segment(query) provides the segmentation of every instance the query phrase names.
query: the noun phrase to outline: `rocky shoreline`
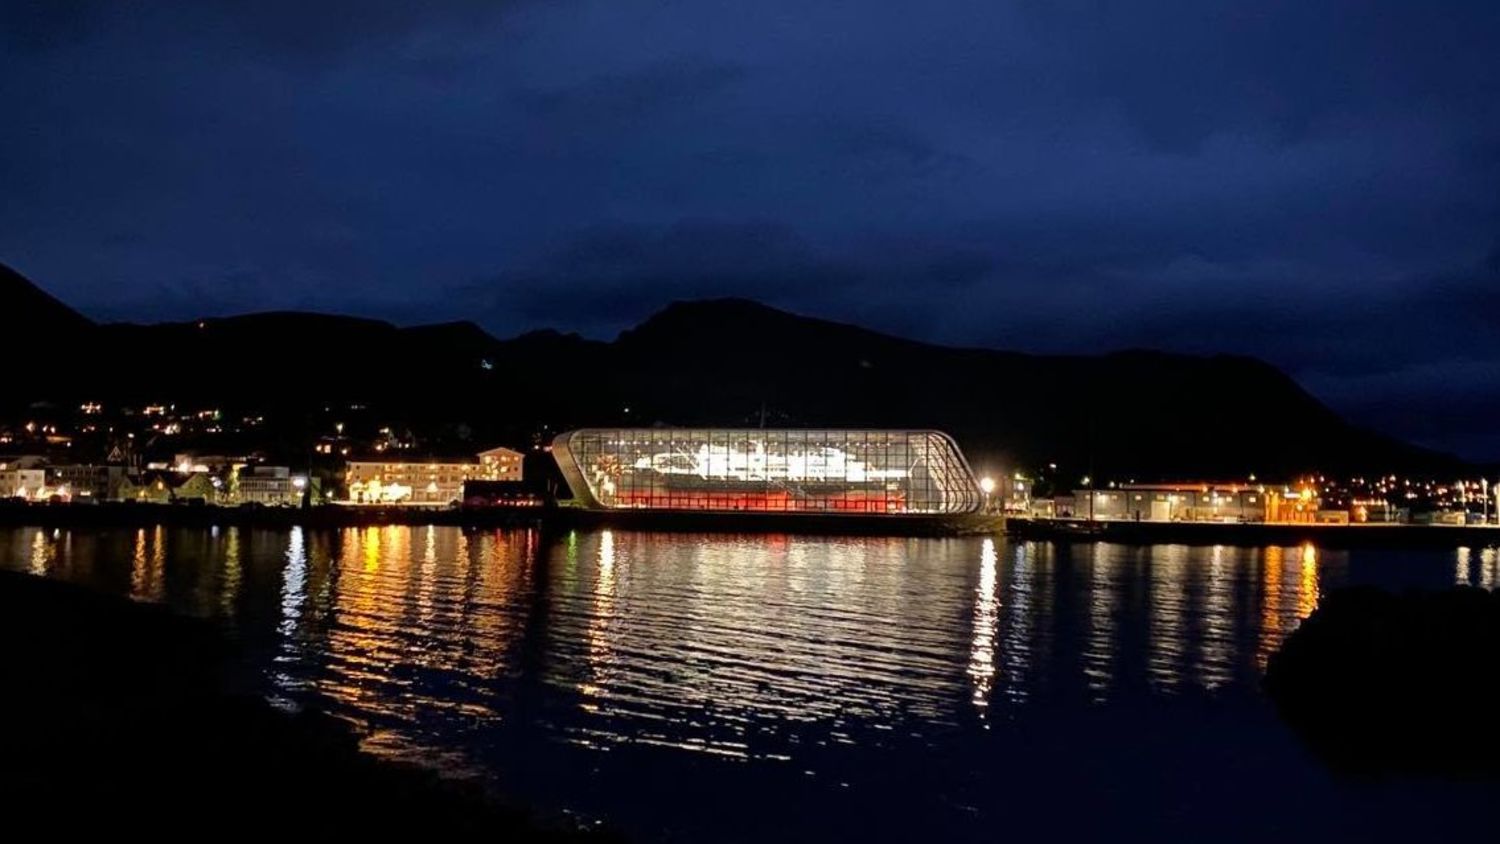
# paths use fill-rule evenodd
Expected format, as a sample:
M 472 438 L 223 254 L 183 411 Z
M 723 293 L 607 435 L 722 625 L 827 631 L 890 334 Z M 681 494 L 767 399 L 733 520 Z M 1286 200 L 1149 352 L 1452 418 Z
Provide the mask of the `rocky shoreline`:
M 145 605 L 26 575 L 0 572 L 0 779 L 10 818 L 52 832 L 148 832 L 268 834 L 420 832 L 429 835 L 476 833 L 524 842 L 593 842 L 618 840 L 611 833 L 586 830 L 512 806 L 473 783 L 449 780 L 419 767 L 380 760 L 359 751 L 356 733 L 340 721 L 314 712 L 286 713 L 270 706 L 259 693 L 259 682 L 240 667 L 234 644 L 209 624 Z
M 1444 590 L 1393 592 L 1370 588 L 1334 590 L 1270 658 L 1264 684 L 1281 715 L 1319 756 L 1337 770 L 1360 776 L 1396 774 L 1500 780 L 1500 734 L 1488 726 L 1500 702 L 1500 674 L 1493 667 L 1493 650 L 1500 637 L 1500 593 L 1464 585 Z

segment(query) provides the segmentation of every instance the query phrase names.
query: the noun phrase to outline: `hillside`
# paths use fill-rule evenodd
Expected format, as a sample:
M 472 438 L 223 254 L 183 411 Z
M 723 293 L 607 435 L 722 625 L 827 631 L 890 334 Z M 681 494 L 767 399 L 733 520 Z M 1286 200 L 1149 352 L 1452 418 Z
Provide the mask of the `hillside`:
M 19 336 L 28 339 L 45 339 L 57 333 L 92 328 L 92 322 L 38 287 L 18 272 L 0 263 L 0 312 L 6 316 L 7 328 L 12 337 Z
M 653 416 L 685 424 L 758 423 L 762 407 L 770 424 L 902 427 L 932 425 L 953 433 L 977 462 L 988 457 L 1033 464 L 1052 461 L 1112 474 L 1242 476 L 1312 470 L 1404 470 L 1453 465 L 1451 459 L 1351 426 L 1275 368 L 1247 357 L 1197 357 L 1136 350 L 1101 356 L 1042 356 L 992 350 L 947 348 L 892 337 L 858 327 L 799 317 L 739 299 L 675 304 L 620 337 L 614 346 L 632 402 Z
M 159 325 L 95 325 L 8 270 L 1 274 L 0 305 L 17 321 L 69 339 L 22 367 L 6 403 L 12 407 L 35 401 L 190 402 L 278 413 L 290 418 L 329 403 L 359 403 L 417 426 L 461 426 L 477 439 L 522 442 L 533 433 L 585 426 L 672 424 L 939 428 L 955 434 L 977 465 L 1063 464 L 1069 471 L 1144 477 L 1278 475 L 1308 471 L 1450 471 L 1458 461 L 1350 425 L 1276 369 L 1255 359 L 1132 351 L 1099 356 L 1049 356 L 937 346 L 792 314 L 740 299 L 674 303 L 609 344 L 544 330 L 500 341 L 469 322 L 405 328 L 383 322 L 320 314 L 272 313 Z

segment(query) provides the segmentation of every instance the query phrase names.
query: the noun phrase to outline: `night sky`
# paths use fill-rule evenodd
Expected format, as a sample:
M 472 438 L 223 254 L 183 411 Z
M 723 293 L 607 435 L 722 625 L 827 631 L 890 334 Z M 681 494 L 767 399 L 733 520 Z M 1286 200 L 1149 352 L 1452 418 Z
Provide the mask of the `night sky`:
M 1319 396 L 1364 424 L 1472 457 L 1500 459 L 1500 3 L 1396 0 L 834 2 L 551 2 L 314 0 L 151 4 L 7 0 L 0 9 L 0 257 L 91 317 L 148 321 L 281 308 L 332 310 L 409 323 L 469 317 L 502 336 L 545 325 L 605 339 L 675 298 L 733 295 L 933 341 L 1034 351 L 1089 352 L 1125 347 L 1254 354 L 1283 367 Z

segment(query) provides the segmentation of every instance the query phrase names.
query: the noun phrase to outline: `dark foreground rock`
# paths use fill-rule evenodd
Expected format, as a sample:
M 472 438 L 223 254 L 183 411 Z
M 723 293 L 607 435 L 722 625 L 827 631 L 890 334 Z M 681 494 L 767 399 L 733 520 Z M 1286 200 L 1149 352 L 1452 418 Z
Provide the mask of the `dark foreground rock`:
M 1348 589 L 1332 593 L 1270 659 L 1264 685 L 1283 717 L 1321 757 L 1342 771 L 1358 774 L 1409 773 L 1448 776 L 1500 777 L 1500 731 L 1493 727 L 1500 705 L 1500 595 L 1468 586 L 1441 591 L 1394 594 L 1374 589 Z
M 431 835 L 476 834 L 493 841 L 561 842 L 602 840 L 604 836 L 537 822 L 519 809 L 503 806 L 473 785 L 442 779 L 422 769 L 375 759 L 357 751 L 356 737 L 338 721 L 316 714 L 289 715 L 269 707 L 255 692 L 255 681 L 239 674 L 231 645 L 210 626 L 147 606 L 32 577 L 0 572 L 0 794 L 12 829 L 39 821 L 48 832 L 219 834 L 416 833 Z

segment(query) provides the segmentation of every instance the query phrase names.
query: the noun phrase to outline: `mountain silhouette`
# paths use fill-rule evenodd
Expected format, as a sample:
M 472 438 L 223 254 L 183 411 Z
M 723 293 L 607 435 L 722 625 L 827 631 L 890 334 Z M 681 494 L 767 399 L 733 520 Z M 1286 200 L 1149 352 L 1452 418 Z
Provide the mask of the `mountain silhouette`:
M 20 336 L 28 340 L 54 338 L 60 332 L 70 332 L 94 327 L 91 321 L 44 291 L 11 267 L 0 262 L 0 313 L 6 314 L 8 331 L 12 337 Z
M 1126 351 L 1103 355 L 1042 355 L 928 344 L 831 321 L 799 316 L 744 299 L 675 302 L 609 343 L 543 329 L 503 341 L 466 322 L 410 327 L 343 316 L 280 312 L 152 325 L 94 324 L 10 270 L 0 273 L 0 305 L 15 323 L 41 327 L 48 353 L 31 356 L 7 403 L 100 401 L 134 403 L 171 401 L 297 417 L 319 407 L 357 405 L 409 425 L 460 427 L 478 441 L 524 443 L 537 435 L 573 428 L 654 425 L 817 427 L 930 427 L 952 432 L 980 470 L 1059 463 L 1064 474 L 1149 478 L 1283 476 L 1304 472 L 1450 472 L 1462 466 L 1457 459 L 1412 446 L 1348 423 L 1276 368 L 1251 358 Z

